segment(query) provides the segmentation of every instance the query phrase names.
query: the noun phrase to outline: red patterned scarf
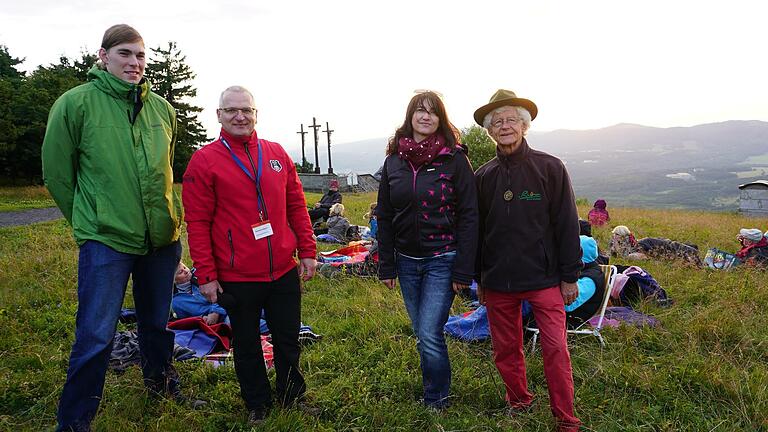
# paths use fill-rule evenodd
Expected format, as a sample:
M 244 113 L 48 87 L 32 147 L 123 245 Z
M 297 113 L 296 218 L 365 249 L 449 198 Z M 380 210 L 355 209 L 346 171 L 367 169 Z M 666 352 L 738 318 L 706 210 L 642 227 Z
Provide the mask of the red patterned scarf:
M 445 140 L 440 134 L 436 133 L 417 143 L 413 138 L 407 137 L 401 137 L 398 141 L 398 153 L 400 157 L 410 162 L 416 168 L 431 162 L 445 145 Z

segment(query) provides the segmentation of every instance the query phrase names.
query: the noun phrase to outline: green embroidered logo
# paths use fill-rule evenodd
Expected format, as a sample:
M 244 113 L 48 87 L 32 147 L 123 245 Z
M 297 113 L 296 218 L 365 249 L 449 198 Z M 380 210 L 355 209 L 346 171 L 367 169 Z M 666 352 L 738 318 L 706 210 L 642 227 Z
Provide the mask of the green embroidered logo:
M 519 196 L 519 199 L 525 201 L 539 201 L 542 199 L 541 194 L 527 191 L 523 191 Z

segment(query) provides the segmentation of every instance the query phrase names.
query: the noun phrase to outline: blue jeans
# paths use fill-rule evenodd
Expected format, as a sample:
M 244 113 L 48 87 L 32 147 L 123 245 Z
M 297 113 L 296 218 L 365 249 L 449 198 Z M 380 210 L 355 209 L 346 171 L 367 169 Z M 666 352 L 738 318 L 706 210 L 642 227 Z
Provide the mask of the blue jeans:
M 454 251 L 438 256 L 419 259 L 410 258 L 401 254 L 397 254 L 397 270 L 405 306 L 411 321 L 413 330 L 417 338 L 417 348 L 420 356 L 424 391 L 424 404 L 439 408 L 447 407 L 451 381 L 451 369 L 444 334 L 444 327 L 455 295 L 452 289 L 452 269 L 456 255 Z
M 59 426 L 57 430 L 69 430 L 87 426 L 96 414 L 101 398 L 113 340 L 125 293 L 128 277 L 132 277 L 142 371 L 146 383 L 167 383 L 167 378 L 177 379 L 171 363 L 173 350 L 174 334 L 166 328 L 169 315 L 174 275 L 181 256 L 181 244 L 176 242 L 143 255 L 121 253 L 97 241 L 87 241 L 80 247 L 78 269 L 78 308 L 76 318 L 75 340 L 71 351 L 67 376 L 59 403 L 57 419 Z

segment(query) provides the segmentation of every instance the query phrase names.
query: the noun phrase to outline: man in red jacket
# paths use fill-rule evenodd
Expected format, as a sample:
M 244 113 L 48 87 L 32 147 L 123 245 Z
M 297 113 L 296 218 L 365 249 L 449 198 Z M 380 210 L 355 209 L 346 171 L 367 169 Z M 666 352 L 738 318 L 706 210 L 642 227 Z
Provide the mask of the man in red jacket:
M 262 423 L 272 405 L 272 396 L 261 349 L 259 323 L 262 309 L 272 335 L 276 376 L 277 403 L 290 408 L 301 401 L 307 387 L 299 368 L 300 345 L 298 341 L 301 305 L 300 277 L 305 281 L 314 276 L 316 249 L 303 191 L 292 160 L 279 144 L 259 138 L 255 131 L 257 112 L 252 94 L 244 87 L 228 87 L 221 95 L 217 115 L 222 127 L 219 139 L 194 153 L 184 174 L 183 201 L 188 229 L 190 251 L 201 293 L 211 302 L 217 302 L 227 310 L 232 323 L 235 366 L 243 398 L 249 411 L 249 423 Z M 294 258 L 298 251 L 299 264 Z

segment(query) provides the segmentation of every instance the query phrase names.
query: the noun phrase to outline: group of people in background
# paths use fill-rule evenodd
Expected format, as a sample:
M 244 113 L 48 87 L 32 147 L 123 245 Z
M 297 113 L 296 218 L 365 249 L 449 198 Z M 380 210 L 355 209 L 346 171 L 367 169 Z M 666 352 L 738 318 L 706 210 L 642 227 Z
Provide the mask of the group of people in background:
M 611 231 L 611 237 L 609 243 L 609 250 L 610 256 L 624 258 L 632 260 L 643 259 L 679 260 L 697 267 L 701 267 L 705 264 L 701 257 L 698 245 L 690 243 L 681 242 L 665 238 L 648 237 L 637 239 L 632 231 L 626 225 L 617 225 Z M 734 255 L 739 262 L 755 266 L 768 266 L 768 231 L 764 232 L 757 228 L 742 228 L 735 238 L 741 247 Z M 605 226 L 611 220 L 607 208 L 606 200 L 598 199 L 588 213 L 588 220 L 581 220 L 581 224 L 588 224 L 590 231 L 592 226 Z
M 644 237 L 638 240 L 627 226 L 619 225 L 612 229 L 609 247 L 611 256 L 624 258 L 632 260 L 649 258 L 667 260 L 678 260 L 701 268 L 704 264 L 697 245 L 663 238 Z M 737 235 L 736 239 L 740 246 L 739 250 L 734 254 L 740 264 L 745 264 L 753 266 L 768 266 L 768 230 L 764 233 L 758 228 L 742 228 Z

